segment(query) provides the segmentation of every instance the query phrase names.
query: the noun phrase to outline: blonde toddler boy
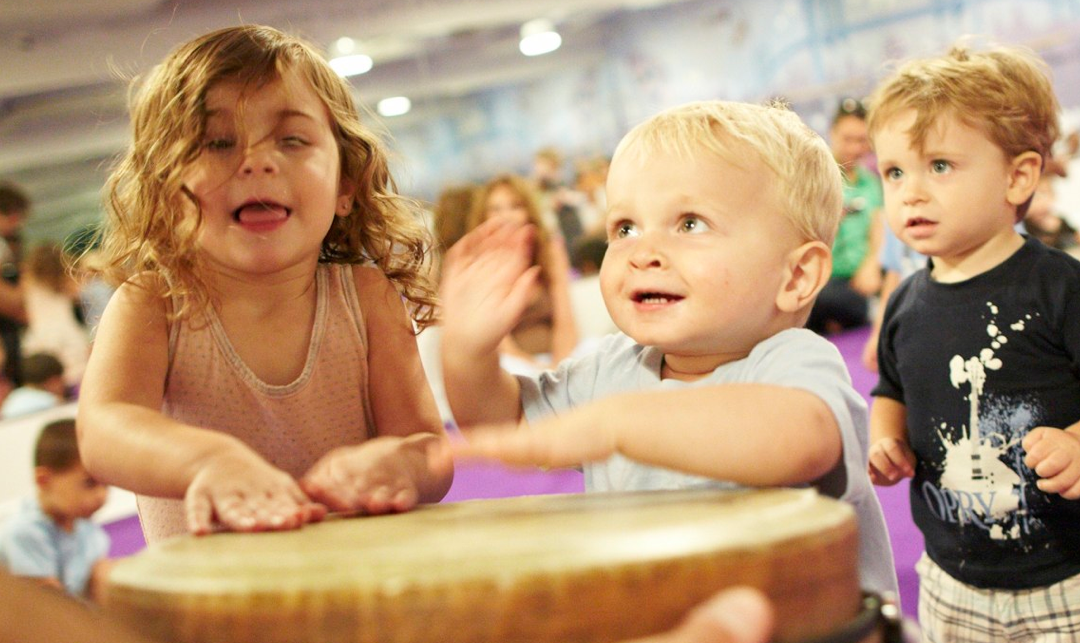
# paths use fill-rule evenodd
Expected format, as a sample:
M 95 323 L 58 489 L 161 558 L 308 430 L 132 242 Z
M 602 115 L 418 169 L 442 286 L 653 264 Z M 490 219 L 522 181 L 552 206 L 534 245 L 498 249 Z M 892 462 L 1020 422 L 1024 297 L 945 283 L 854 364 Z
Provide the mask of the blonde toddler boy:
M 455 419 L 464 426 L 527 420 L 528 430 L 471 432 L 467 452 L 511 461 L 561 467 L 583 463 L 588 492 L 736 485 L 813 485 L 828 495 L 850 501 L 860 518 L 860 565 L 867 590 L 896 591 L 890 545 L 878 502 L 866 474 L 865 403 L 852 387 L 844 362 L 833 345 L 803 327 L 815 298 L 830 274 L 830 248 L 842 209 L 841 175 L 826 144 L 787 108 L 720 101 L 690 103 L 659 114 L 633 129 L 616 149 L 608 176 L 606 228 L 609 246 L 599 275 L 605 303 L 621 333 L 607 337 L 593 354 L 565 361 L 555 370 L 536 377 L 515 377 L 498 368 L 498 345 L 527 305 L 536 277 L 528 252 L 530 229 L 493 222 L 477 229 L 449 252 L 443 280 L 443 358 L 446 389 Z

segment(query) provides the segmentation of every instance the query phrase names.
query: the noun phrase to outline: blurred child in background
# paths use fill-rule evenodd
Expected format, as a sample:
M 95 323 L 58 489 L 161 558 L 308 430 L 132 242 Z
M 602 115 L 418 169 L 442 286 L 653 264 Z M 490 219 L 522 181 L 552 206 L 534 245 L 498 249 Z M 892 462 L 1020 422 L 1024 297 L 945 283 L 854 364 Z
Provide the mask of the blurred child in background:
M 22 361 L 21 366 L 23 384 L 8 395 L 0 406 L 0 419 L 7 419 L 51 408 L 61 404 L 67 399 L 67 389 L 64 378 L 64 367 L 56 357 L 49 353 L 35 353 L 25 357 Z
M 90 350 L 89 335 L 85 327 L 76 316 L 76 308 L 79 304 L 79 285 L 70 272 L 69 258 L 58 244 L 48 243 L 34 247 L 28 254 L 24 262 L 22 284 L 26 305 L 28 326 L 22 342 L 23 355 L 39 352 L 48 352 L 58 358 L 64 367 L 64 383 L 70 389 L 77 387 L 85 371 Z
M 0 560 L 12 575 L 29 577 L 78 597 L 101 600 L 111 561 L 107 558 L 110 545 L 109 536 L 89 518 L 106 502 L 107 489 L 88 473 L 80 460 L 74 420 L 64 419 L 49 423 L 42 430 L 35 445 L 34 460 L 35 496 L 24 499 L 18 513 L 8 519 L 0 532 Z

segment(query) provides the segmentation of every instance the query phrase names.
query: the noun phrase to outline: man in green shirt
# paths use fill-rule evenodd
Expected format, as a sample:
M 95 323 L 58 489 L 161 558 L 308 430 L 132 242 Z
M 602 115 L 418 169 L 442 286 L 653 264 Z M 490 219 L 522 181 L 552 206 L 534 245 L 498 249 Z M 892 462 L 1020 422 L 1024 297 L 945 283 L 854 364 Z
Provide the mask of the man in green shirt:
M 882 235 L 881 209 L 883 200 L 879 177 L 859 163 L 871 152 L 865 119 L 866 113 L 861 103 L 848 97 L 842 101 L 830 129 L 830 148 L 844 175 L 844 199 L 845 215 L 840 224 L 833 246 L 833 265 L 830 281 L 819 295 L 806 327 L 820 333 L 831 333 L 864 325 L 869 322 L 869 298 L 877 293 L 881 284 L 879 253 Z

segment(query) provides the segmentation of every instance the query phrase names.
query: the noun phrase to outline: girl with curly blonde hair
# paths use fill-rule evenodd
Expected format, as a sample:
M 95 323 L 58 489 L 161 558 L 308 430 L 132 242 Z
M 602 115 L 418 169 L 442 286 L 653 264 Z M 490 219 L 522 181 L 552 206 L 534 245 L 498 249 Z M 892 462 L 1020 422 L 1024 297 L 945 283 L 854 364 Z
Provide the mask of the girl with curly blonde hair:
M 269 27 L 243 26 L 219 30 L 188 42 L 172 52 L 135 93 L 132 103 L 133 142 L 111 177 L 99 269 L 118 289 L 101 321 L 81 393 L 78 421 L 86 466 L 101 481 L 135 491 L 144 533 L 151 542 L 186 530 L 204 534 L 216 525 L 242 531 L 295 528 L 330 511 L 391 512 L 443 498 L 453 471 L 428 467 L 426 449 L 445 435 L 416 350 L 414 327 L 431 323 L 435 292 L 425 265 L 429 244 L 415 204 L 397 194 L 381 140 L 361 121 L 349 87 L 309 44 Z

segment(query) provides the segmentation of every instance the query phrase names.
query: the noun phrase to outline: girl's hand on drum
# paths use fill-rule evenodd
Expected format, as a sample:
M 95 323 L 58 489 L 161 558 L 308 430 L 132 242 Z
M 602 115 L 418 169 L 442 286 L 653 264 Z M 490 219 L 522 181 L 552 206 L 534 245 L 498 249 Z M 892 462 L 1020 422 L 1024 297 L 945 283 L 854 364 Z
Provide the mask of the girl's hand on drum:
M 738 587 L 722 591 L 707 602 L 693 610 L 675 630 L 658 635 L 623 643 L 764 643 L 770 640 L 775 618 L 771 605 L 761 592 L 750 588 Z
M 563 421 L 558 417 L 527 425 L 492 425 L 463 431 L 465 440 L 452 445 L 456 457 L 496 459 L 511 465 L 548 467 L 552 468 L 573 466 L 606 459 L 617 452 L 617 435 L 605 422 L 588 423 Z
M 1080 499 L 1080 438 L 1072 429 L 1064 430 L 1048 427 L 1035 427 L 1023 438 L 1022 445 L 1026 453 L 1024 463 L 1039 475 L 1038 488 L 1044 492 L 1060 494 L 1064 498 L 1072 500 Z
M 907 442 L 891 437 L 885 437 L 872 444 L 869 450 L 869 466 L 868 471 L 872 483 L 881 486 L 890 486 L 895 484 L 904 477 L 913 477 L 916 460 L 915 456 Z
M 358 445 L 334 449 L 320 459 L 300 481 L 301 487 L 312 499 L 322 503 L 333 511 L 378 514 L 407 511 L 416 506 L 419 500 L 417 458 L 411 457 L 403 439 L 398 437 L 385 436 L 372 439 Z M 426 466 L 427 462 L 420 458 L 420 466 Z
M 326 508 L 310 501 L 292 477 L 271 465 L 253 453 L 236 453 L 220 454 L 209 458 L 196 474 L 185 494 L 185 506 L 188 530 L 196 534 L 210 533 L 216 524 L 228 530 L 246 532 L 294 529 L 308 522 L 320 520 L 326 513 Z

